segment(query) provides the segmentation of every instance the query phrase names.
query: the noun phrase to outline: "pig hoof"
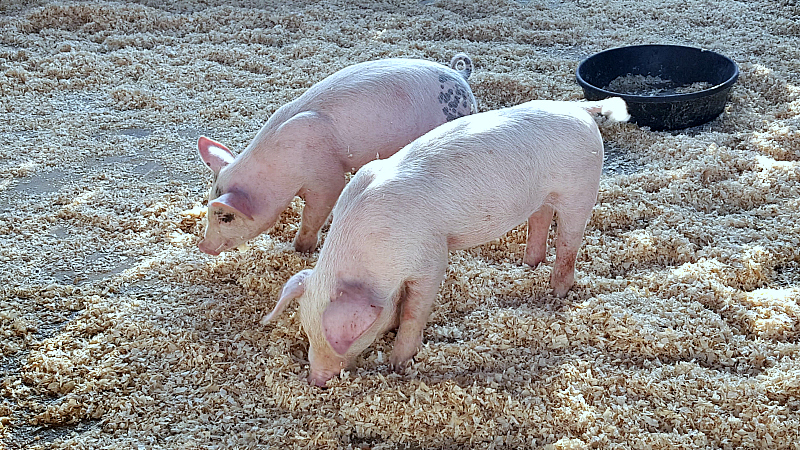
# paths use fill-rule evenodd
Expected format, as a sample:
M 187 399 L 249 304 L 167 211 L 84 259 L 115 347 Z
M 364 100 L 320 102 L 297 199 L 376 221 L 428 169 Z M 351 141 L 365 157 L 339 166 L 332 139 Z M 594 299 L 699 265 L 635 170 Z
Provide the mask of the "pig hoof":
M 413 359 L 409 359 L 402 361 L 390 361 L 390 366 L 393 372 L 399 374 L 404 374 L 407 368 L 413 364 Z
M 565 287 L 554 287 L 553 289 L 553 293 L 556 297 L 560 298 L 564 298 L 570 289 L 571 286 L 567 286 Z
M 529 256 L 527 255 L 523 257 L 523 263 L 535 269 L 546 259 L 543 257 L 539 257 Z
M 299 239 L 295 239 L 293 244 L 296 252 L 301 253 L 312 253 L 315 249 L 317 245 L 317 240 L 310 241 Z

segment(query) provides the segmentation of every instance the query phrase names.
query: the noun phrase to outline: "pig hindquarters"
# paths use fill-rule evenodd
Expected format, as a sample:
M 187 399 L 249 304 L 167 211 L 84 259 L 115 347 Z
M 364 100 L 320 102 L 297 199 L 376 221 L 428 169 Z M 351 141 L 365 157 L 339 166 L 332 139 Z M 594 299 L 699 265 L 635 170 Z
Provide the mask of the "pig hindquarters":
M 345 174 L 356 170 L 373 159 L 387 157 L 426 132 L 447 121 L 476 112 L 476 101 L 466 81 L 473 64 L 465 54 L 455 56 L 450 66 L 464 69 L 459 71 L 434 62 L 410 59 L 391 59 L 361 63 L 343 69 L 313 86 L 300 97 L 278 109 L 270 118 L 243 153 L 237 157 L 225 146 L 205 137 L 198 139 L 198 150 L 202 159 L 215 175 L 209 196 L 208 223 L 199 247 L 204 252 L 214 255 L 237 246 L 271 228 L 297 194 L 305 201 L 300 228 L 294 240 L 295 250 L 303 252 L 311 251 L 317 246 L 318 235 L 345 184 Z
M 555 295 L 563 297 L 573 284 L 575 261 L 584 230 L 596 201 L 603 160 L 603 141 L 590 111 L 627 121 L 624 101 L 616 98 L 594 103 L 533 101 L 515 107 L 463 117 L 433 130 L 388 159 L 369 162 L 353 177 L 334 208 L 332 224 L 315 268 L 298 273 L 289 280 L 273 312 L 262 320 L 263 324 L 278 315 L 292 298 L 299 297 L 301 323 L 309 339 L 310 381 L 322 386 L 386 331 L 399 325 L 390 361 L 397 369 L 413 357 L 421 343 L 422 333 L 446 270 L 449 250 L 469 248 L 497 238 L 527 219 L 530 223 L 524 262 L 534 267 L 545 259 L 547 236 L 555 211 L 557 215 L 556 257 L 550 280 Z

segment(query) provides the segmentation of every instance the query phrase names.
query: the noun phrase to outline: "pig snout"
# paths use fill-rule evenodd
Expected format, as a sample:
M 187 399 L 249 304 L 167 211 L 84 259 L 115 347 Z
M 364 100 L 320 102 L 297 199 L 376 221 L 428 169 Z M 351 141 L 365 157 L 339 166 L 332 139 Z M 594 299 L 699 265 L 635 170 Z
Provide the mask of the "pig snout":
M 213 256 L 217 256 L 224 251 L 228 250 L 235 247 L 235 241 L 231 240 L 222 240 L 210 238 L 207 234 L 197 244 L 200 251 Z
M 325 387 L 327 381 L 339 375 L 342 369 L 346 367 L 346 363 L 344 359 L 338 358 L 326 358 L 325 364 L 320 364 L 318 359 L 314 358 L 313 353 L 309 353 L 310 365 L 310 373 L 308 377 L 309 384 L 321 387 Z
M 335 376 L 335 374 L 331 374 L 326 372 L 316 372 L 312 371 L 308 378 L 309 384 L 320 387 L 326 387 L 326 382 Z
M 347 359 L 334 353 L 329 349 L 321 348 L 323 349 L 315 348 L 313 344 L 309 347 L 309 355 L 310 373 L 308 379 L 309 384 L 324 387 L 327 381 L 340 374 L 341 370 L 347 366 Z
M 214 256 L 218 256 L 220 254 L 219 247 L 221 246 L 216 246 L 210 243 L 206 240 L 201 240 L 198 244 L 199 250 L 207 254 Z

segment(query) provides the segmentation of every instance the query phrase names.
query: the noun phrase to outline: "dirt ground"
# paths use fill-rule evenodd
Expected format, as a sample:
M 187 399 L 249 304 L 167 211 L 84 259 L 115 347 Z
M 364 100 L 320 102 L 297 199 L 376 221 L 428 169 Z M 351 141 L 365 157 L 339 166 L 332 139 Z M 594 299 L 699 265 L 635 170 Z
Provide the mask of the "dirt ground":
M 570 0 L 289 1 L 204 0 L 67 2 L 0 0 L 0 449 L 324 448 L 387 449 L 532 448 L 563 449 L 798 448 L 800 437 L 800 10 L 795 0 L 611 0 L 590 2 Z M 708 124 L 677 132 L 655 132 L 629 124 L 605 125 L 606 166 L 597 204 L 579 255 L 575 288 L 562 300 L 547 293 L 553 254 L 537 269 L 521 265 L 526 225 L 487 245 L 452 254 L 450 267 L 414 363 L 403 375 L 390 372 L 391 332 L 362 355 L 358 369 L 343 373 L 324 390 L 307 385 L 307 343 L 292 305 L 277 323 L 261 327 L 258 320 L 273 307 L 283 283 L 297 270 L 314 266 L 316 255 L 298 255 L 291 247 L 302 205 L 298 199 L 273 230 L 250 242 L 249 250 L 213 257 L 197 251 L 211 175 L 196 155 L 196 139 L 203 133 L 241 152 L 272 112 L 327 75 L 355 62 L 403 55 L 447 63 L 456 52 L 467 51 L 476 65 L 470 81 L 482 111 L 536 99 L 581 100 L 573 74 L 580 60 L 606 48 L 646 43 L 685 44 L 714 50 L 734 59 L 742 72 L 723 115 Z

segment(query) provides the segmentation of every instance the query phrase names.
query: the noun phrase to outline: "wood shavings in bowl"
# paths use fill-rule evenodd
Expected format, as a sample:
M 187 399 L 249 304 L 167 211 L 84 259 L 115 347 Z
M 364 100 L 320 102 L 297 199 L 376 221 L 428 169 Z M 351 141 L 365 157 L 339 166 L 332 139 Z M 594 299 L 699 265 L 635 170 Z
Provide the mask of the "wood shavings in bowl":
M 658 96 L 681 94 L 685 94 L 702 91 L 713 87 L 709 82 L 696 82 L 689 84 L 679 85 L 669 79 L 665 80 L 658 76 L 646 75 L 635 75 L 629 74 L 627 75 L 618 77 L 611 81 L 605 89 L 614 92 L 624 94 L 653 97 Z
M 707 2 L 685 1 L 677 8 L 658 2 L 485 2 L 446 0 L 435 2 L 280 3 L 266 7 L 245 1 L 28 2 L 4 1 L 0 28 L 0 348 L 0 447 L 33 449 L 176 448 L 551 448 L 795 448 L 800 436 L 800 292 L 800 173 L 797 132 L 800 121 L 800 47 L 790 44 L 798 29 L 796 7 L 786 2 L 728 2 L 710 14 Z M 602 133 L 619 169 L 606 172 L 577 263 L 576 284 L 564 300 L 550 296 L 548 282 L 554 253 L 537 269 L 522 266 L 526 226 L 481 247 L 454 253 L 417 357 L 402 375 L 389 370 L 393 332 L 380 339 L 324 390 L 308 386 L 307 343 L 293 305 L 272 325 L 257 324 L 274 305 L 284 282 L 295 272 L 315 265 L 317 255 L 299 255 L 291 247 L 303 206 L 297 198 L 272 230 L 248 243 L 249 249 L 211 257 L 197 251 L 210 175 L 195 153 L 198 135 L 208 135 L 241 152 L 272 112 L 330 73 L 355 62 L 401 55 L 446 62 L 459 50 L 470 54 L 476 65 L 470 80 L 482 111 L 534 99 L 580 100 L 573 73 L 580 60 L 603 49 L 650 41 L 707 47 L 733 58 L 742 70 L 724 114 L 709 124 L 677 133 L 647 131 L 628 124 L 602 124 Z

